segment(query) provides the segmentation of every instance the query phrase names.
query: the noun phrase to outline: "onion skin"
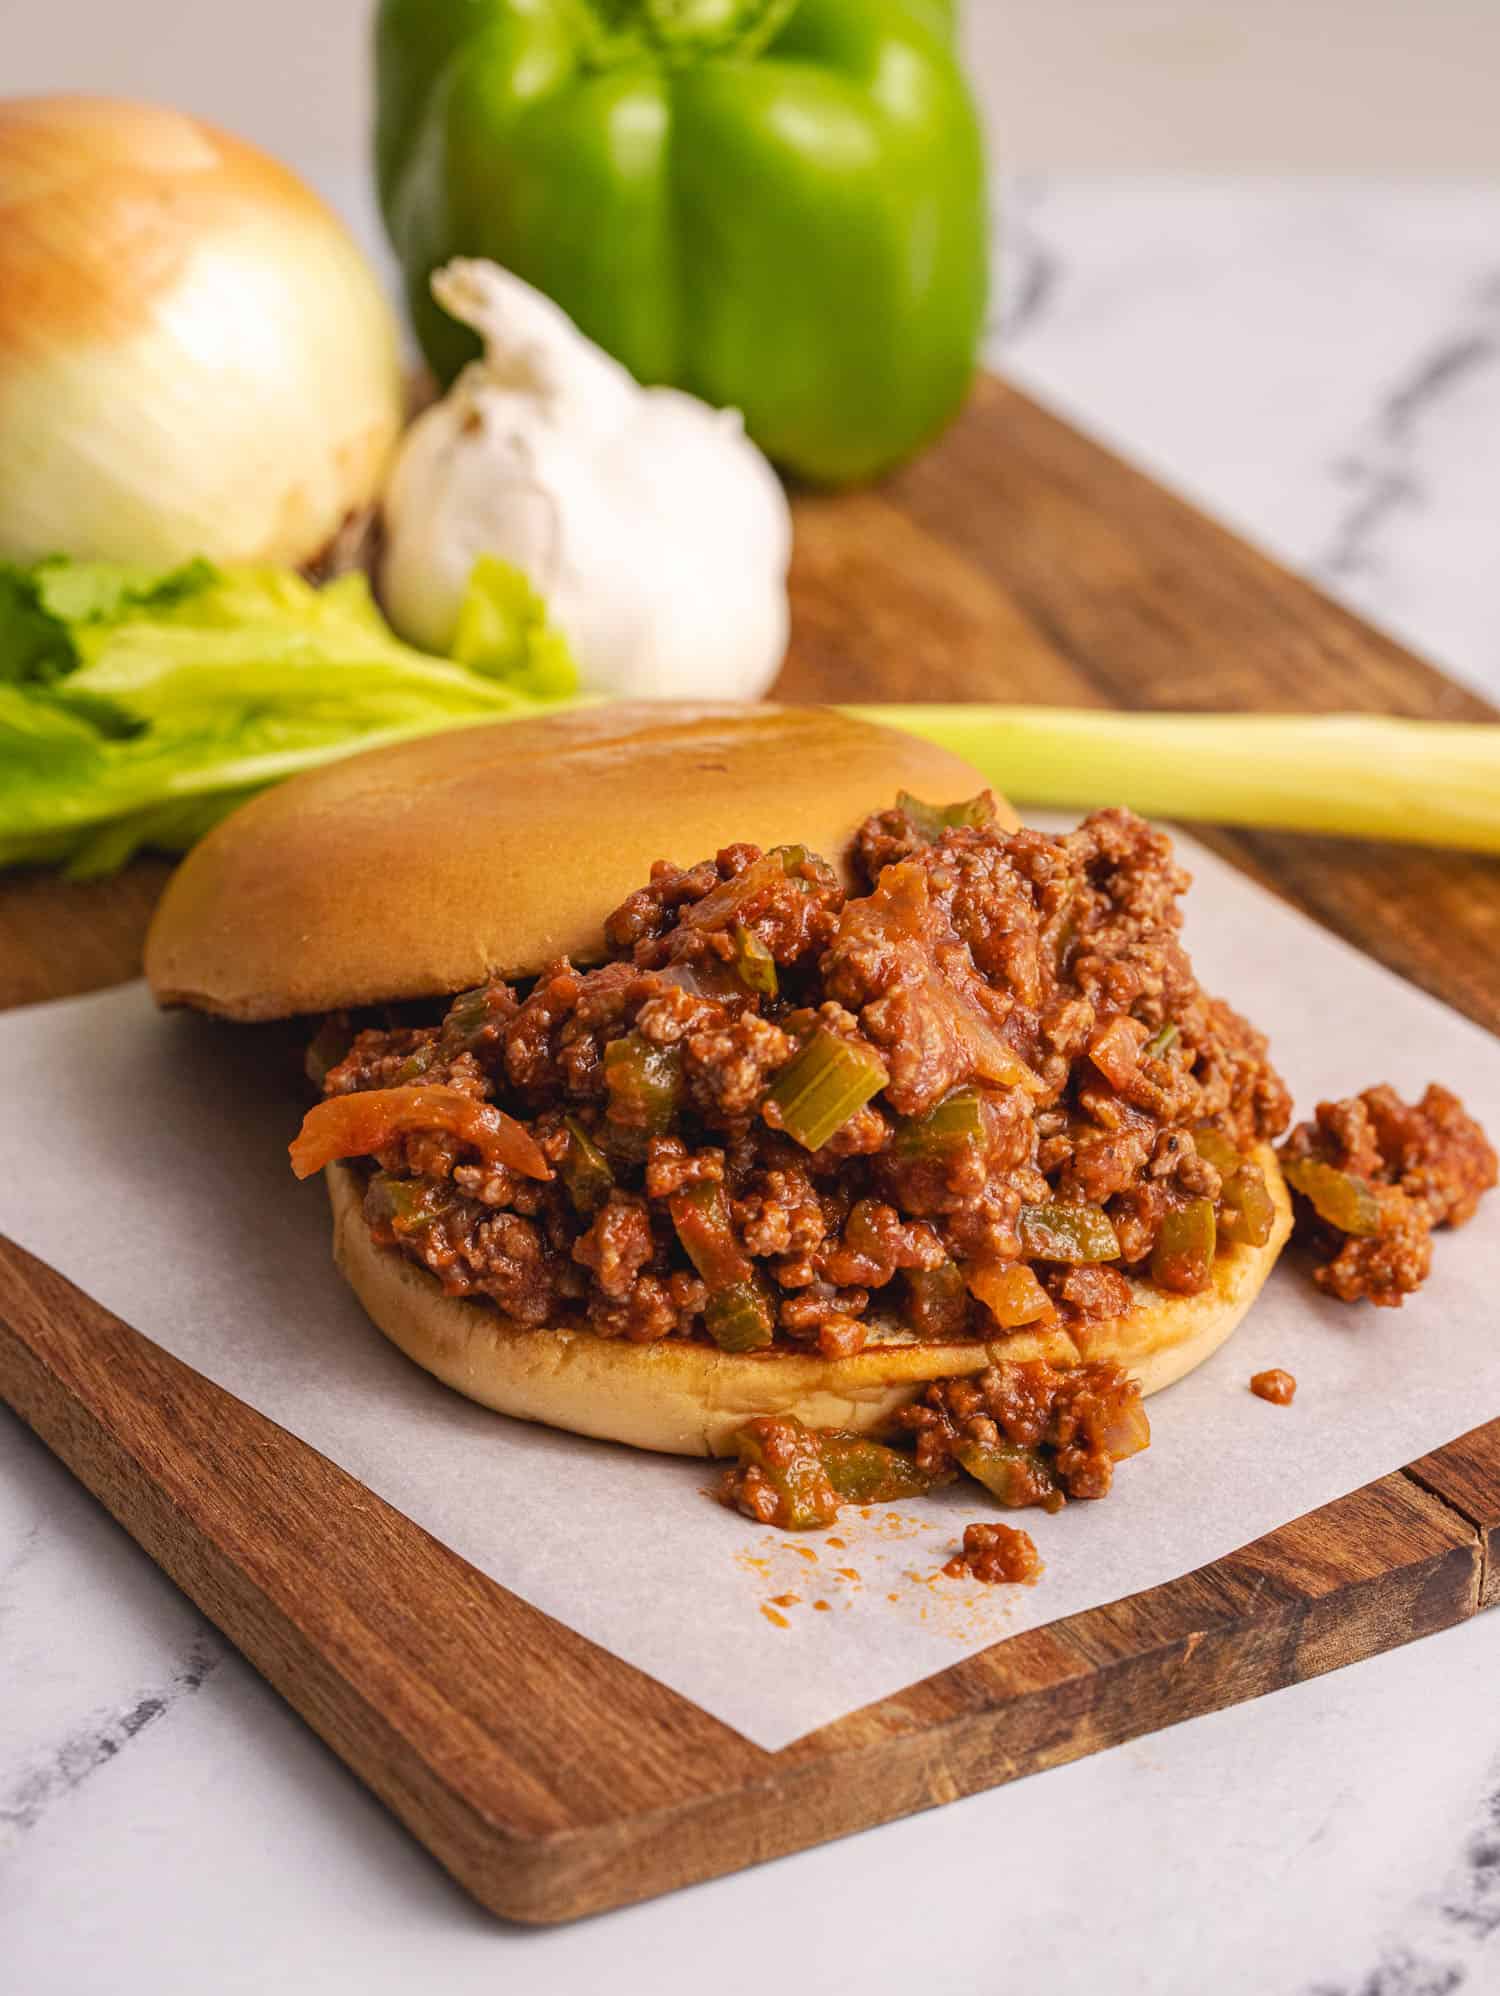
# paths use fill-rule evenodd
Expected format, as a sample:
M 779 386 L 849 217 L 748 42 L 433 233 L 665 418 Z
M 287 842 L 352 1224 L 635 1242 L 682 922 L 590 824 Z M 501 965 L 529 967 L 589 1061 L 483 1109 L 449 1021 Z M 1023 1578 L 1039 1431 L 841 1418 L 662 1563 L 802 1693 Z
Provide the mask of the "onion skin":
M 374 502 L 404 414 L 397 324 L 375 276 L 344 226 L 294 174 L 254 148 L 175 111 L 99 98 L 64 96 L 0 101 L 0 560 L 30 561 L 54 553 L 165 566 L 191 557 L 297 566 L 316 558 L 349 518 Z

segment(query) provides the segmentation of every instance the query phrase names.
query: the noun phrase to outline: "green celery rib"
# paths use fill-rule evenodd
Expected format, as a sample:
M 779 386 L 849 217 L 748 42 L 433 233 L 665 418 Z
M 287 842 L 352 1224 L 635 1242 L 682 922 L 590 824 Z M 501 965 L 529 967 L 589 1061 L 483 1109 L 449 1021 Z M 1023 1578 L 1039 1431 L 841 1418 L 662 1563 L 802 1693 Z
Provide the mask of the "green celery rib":
M 1500 852 L 1500 724 L 1435 722 L 1356 714 L 1318 716 L 1117 712 L 1024 706 L 917 704 L 850 706 L 841 711 L 926 738 L 966 758 L 1013 801 L 1035 807 L 1089 808 L 1122 803 L 1146 815 Z

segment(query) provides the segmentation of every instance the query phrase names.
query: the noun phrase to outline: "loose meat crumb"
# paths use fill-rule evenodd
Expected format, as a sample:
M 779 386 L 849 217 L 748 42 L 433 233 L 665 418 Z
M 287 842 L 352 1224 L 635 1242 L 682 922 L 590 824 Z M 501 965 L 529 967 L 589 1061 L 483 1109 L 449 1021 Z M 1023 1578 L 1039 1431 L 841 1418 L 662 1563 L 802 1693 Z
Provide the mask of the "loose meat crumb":
M 1149 1445 L 1149 1426 L 1138 1383 L 1117 1366 L 1098 1362 L 1067 1370 L 1056 1369 L 1042 1360 L 995 1365 L 974 1376 L 935 1382 L 897 1416 L 901 1426 L 914 1435 L 917 1467 L 937 1478 L 962 1467 L 980 1478 L 1006 1504 L 1057 1509 L 1066 1498 L 1098 1499 L 1110 1491 L 1114 1463 Z
M 1250 1389 L 1256 1396 L 1274 1404 L 1284 1406 L 1292 1403 L 1296 1390 L 1297 1383 L 1293 1375 L 1280 1368 L 1271 1368 L 1254 1374 L 1250 1381 Z
M 1045 1569 L 1029 1533 L 1001 1522 L 990 1523 L 980 1522 L 965 1526 L 961 1551 L 941 1569 L 950 1578 L 973 1578 L 985 1583 L 1033 1585 Z
M 827 1473 L 819 1434 L 795 1419 L 763 1416 L 748 1421 L 736 1436 L 741 1458 L 737 1467 L 725 1471 L 719 1493 L 723 1502 L 759 1523 L 790 1530 L 817 1529 L 835 1522 L 841 1501 Z
M 656 1247 L 646 1202 L 618 1192 L 611 1193 L 587 1231 L 573 1244 L 572 1260 L 591 1270 L 600 1293 L 613 1301 L 623 1301 L 632 1294 L 642 1269 L 652 1260 Z
M 1059 1509 L 1068 1497 L 1097 1498 L 1108 1492 L 1114 1462 L 1148 1445 L 1149 1433 L 1137 1385 L 1114 1367 L 1094 1364 L 1066 1374 L 1040 1363 L 994 1366 L 978 1377 L 934 1381 L 920 1402 L 904 1411 L 901 1422 L 916 1444 L 910 1451 L 849 1430 L 809 1428 L 792 1415 L 752 1417 L 732 1437 L 739 1462 L 724 1473 L 719 1492 L 722 1501 L 760 1523 L 794 1531 L 827 1528 L 845 1503 L 867 1506 L 923 1495 L 965 1473 L 1004 1505 Z
M 1133 1295 L 1129 1282 L 1117 1270 L 1096 1265 L 1071 1267 L 1053 1271 L 1045 1278 L 1045 1285 L 1054 1301 L 1063 1305 L 1068 1314 L 1075 1317 L 1104 1319 L 1124 1315 L 1131 1307 Z
M 1497 1182 L 1497 1156 L 1482 1130 L 1451 1091 L 1432 1083 L 1417 1104 L 1406 1104 L 1385 1084 L 1352 1097 L 1318 1104 L 1313 1119 L 1295 1127 L 1279 1152 L 1296 1197 L 1297 1237 L 1319 1257 L 1313 1280 L 1328 1293 L 1347 1303 L 1363 1299 L 1392 1308 L 1418 1289 L 1431 1270 L 1433 1228 L 1462 1225 L 1472 1217 L 1483 1193 Z

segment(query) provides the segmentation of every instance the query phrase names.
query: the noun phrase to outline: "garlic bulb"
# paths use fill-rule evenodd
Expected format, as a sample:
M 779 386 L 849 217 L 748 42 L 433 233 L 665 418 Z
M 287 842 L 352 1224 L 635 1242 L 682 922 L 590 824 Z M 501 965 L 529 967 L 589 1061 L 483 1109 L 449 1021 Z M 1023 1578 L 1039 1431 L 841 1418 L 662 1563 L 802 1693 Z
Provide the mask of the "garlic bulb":
M 191 556 L 297 565 L 321 553 L 348 517 L 373 503 L 401 422 L 403 399 L 395 317 L 362 254 L 338 220 L 295 176 L 255 149 L 175 111 L 102 99 L 58 96 L 0 103 L 0 558 L 27 560 L 53 553 L 163 565 Z
M 568 644 L 586 688 L 621 696 L 751 699 L 763 694 L 779 668 L 787 641 L 790 514 L 780 482 L 744 433 L 740 417 L 669 388 L 642 389 L 620 365 L 585 338 L 554 303 L 512 274 L 484 261 L 458 260 L 433 275 L 433 292 L 448 312 L 481 334 L 486 353 L 463 371 L 447 395 L 419 418 L 402 443 L 383 503 L 386 549 L 380 580 L 386 613 L 407 639 L 438 651 L 447 648 L 475 559 L 498 555 L 524 571 Z

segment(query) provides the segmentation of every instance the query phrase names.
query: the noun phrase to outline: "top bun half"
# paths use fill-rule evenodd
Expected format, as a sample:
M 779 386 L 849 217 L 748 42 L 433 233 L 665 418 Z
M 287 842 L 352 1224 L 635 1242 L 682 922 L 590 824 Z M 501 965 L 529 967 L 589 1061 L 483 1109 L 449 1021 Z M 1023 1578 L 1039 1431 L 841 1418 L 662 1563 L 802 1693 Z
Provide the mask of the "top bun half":
M 842 868 L 858 824 L 903 789 L 937 804 L 976 794 L 986 780 L 964 760 L 914 737 L 818 708 L 617 703 L 443 733 L 340 760 L 265 792 L 233 813 L 189 854 L 170 882 L 146 939 L 145 969 L 155 1000 L 246 1022 L 448 994 L 492 978 L 533 976 L 563 954 L 585 963 L 604 955 L 603 919 L 665 859 L 691 865 L 730 843 L 805 844 Z

